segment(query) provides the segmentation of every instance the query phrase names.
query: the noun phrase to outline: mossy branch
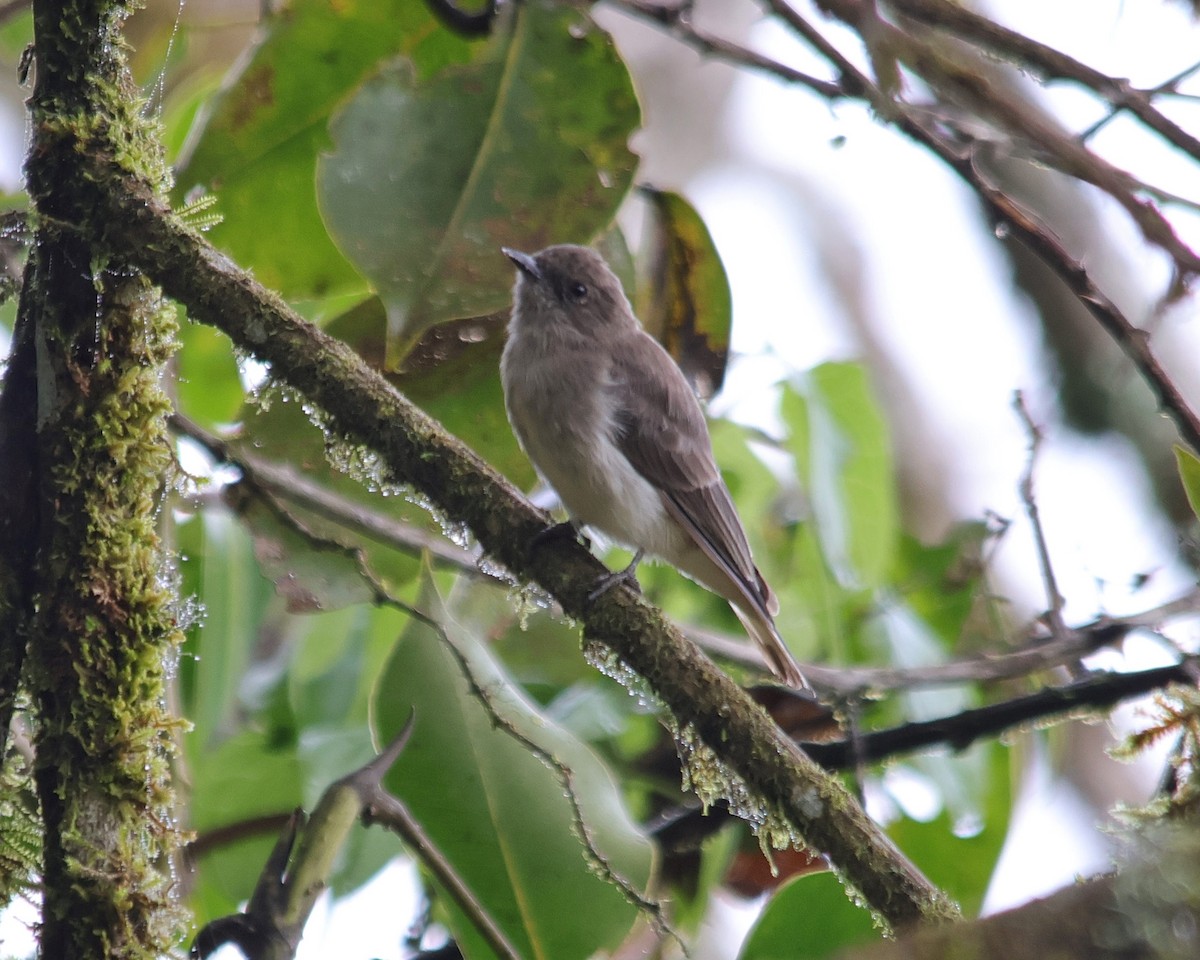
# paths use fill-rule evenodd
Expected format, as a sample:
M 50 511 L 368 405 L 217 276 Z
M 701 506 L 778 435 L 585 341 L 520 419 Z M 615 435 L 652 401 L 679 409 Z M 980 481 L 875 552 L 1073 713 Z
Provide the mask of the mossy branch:
M 5 474 L 21 479 L 28 565 L 4 587 L 10 613 L 17 610 L 19 641 L 28 643 L 23 680 L 31 698 L 36 740 L 34 775 L 43 823 L 41 956 L 83 958 L 160 958 L 179 940 L 183 916 L 173 895 L 168 863 L 177 843 L 169 775 L 173 722 L 165 710 L 165 672 L 180 632 L 155 530 L 171 456 L 164 423 L 169 404 L 158 381 L 175 342 L 175 315 L 145 278 L 98 242 L 94 189 L 80 166 L 88 152 L 102 152 L 154 196 L 166 191 L 167 172 L 155 126 L 142 114 L 118 33 L 128 5 L 110 0 L 34 3 L 36 85 L 29 101 L 32 137 L 25 173 L 37 226 L 19 306 L 18 343 L 5 385 L 20 384 L 20 437 L 7 445 Z
M 194 231 L 179 223 L 156 194 L 100 156 L 93 156 L 90 182 L 107 185 L 95 191 L 108 247 L 125 253 L 170 296 L 187 306 L 190 317 L 222 329 L 240 347 L 270 365 L 273 377 L 298 391 L 324 411 L 329 433 L 372 450 L 395 481 L 411 485 L 449 518 L 467 525 L 489 556 L 554 596 L 567 614 L 582 622 L 586 639 L 601 644 L 645 680 L 682 729 L 689 730 L 776 815 L 785 819 L 810 846 L 824 853 L 881 917 L 895 926 L 956 918 L 956 907 L 908 862 L 837 781 L 818 769 L 741 690 L 653 607 L 629 590 L 615 590 L 589 605 L 588 592 L 605 569 L 580 545 L 560 540 L 531 550 L 531 543 L 550 521 L 503 478 L 363 363 L 350 347 L 309 324 Z

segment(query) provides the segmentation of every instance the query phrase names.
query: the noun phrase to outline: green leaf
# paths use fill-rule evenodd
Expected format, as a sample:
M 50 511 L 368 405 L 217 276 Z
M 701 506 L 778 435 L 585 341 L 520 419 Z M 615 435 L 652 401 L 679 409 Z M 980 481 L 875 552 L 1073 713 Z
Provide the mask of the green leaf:
M 180 326 L 181 348 L 177 356 L 178 377 L 176 386 L 180 410 L 197 423 L 211 429 L 214 425 L 234 422 L 245 400 L 245 395 L 231 343 L 225 335 L 208 325 L 187 323 Z
M 680 194 L 648 189 L 642 191 L 650 200 L 652 214 L 648 257 L 648 280 L 638 291 L 638 314 L 648 332 L 655 336 L 677 361 L 701 397 L 710 397 L 720 390 L 725 376 L 732 320 L 732 301 L 728 280 L 711 235 L 697 211 Z
M 532 485 L 536 476 L 529 461 L 517 443 L 507 419 L 499 373 L 499 363 L 504 341 L 504 316 L 494 315 L 446 323 L 429 329 L 406 359 L 401 371 L 386 376 L 402 392 L 497 469 L 523 488 Z M 384 365 L 386 316 L 381 299 L 373 296 L 334 319 L 325 327 L 330 334 L 346 342 L 373 367 Z
M 184 579 L 184 590 L 204 601 L 203 618 L 189 631 L 180 664 L 180 682 L 184 712 L 194 726 L 188 740 L 204 748 L 231 728 L 240 686 L 257 642 L 259 628 L 273 602 L 271 583 L 260 576 L 247 535 L 228 513 L 211 509 L 198 518 L 176 527 Z
M 626 142 L 641 118 L 629 76 L 609 38 L 585 15 L 562 4 L 533 0 L 507 6 L 507 17 L 498 18 L 484 58 L 424 76 L 407 61 L 395 62 L 364 84 L 330 122 L 335 149 L 319 163 L 317 180 L 321 211 L 340 251 L 368 278 L 385 303 L 388 319 L 388 367 L 395 367 L 426 328 L 442 321 L 496 312 L 507 305 L 513 266 L 498 252 L 502 243 L 531 250 L 555 242 L 588 242 L 609 224 L 631 181 L 636 161 Z
M 788 442 L 810 496 L 814 523 L 823 553 L 840 583 L 848 589 L 874 588 L 884 583 L 894 560 L 899 537 L 898 509 L 892 460 L 886 423 L 872 394 L 864 367 L 854 363 L 826 363 L 810 371 L 793 389 L 785 389 L 781 412 L 790 429 Z
M 314 182 L 317 154 L 328 146 L 327 126 L 331 112 L 386 57 L 402 54 L 423 77 L 449 64 L 465 62 L 484 45 L 473 45 L 437 25 L 424 4 L 405 0 L 381 0 L 369 3 L 329 3 L 324 0 L 295 0 L 279 15 L 266 20 L 265 36 L 236 79 L 217 98 L 195 148 L 176 174 L 180 196 L 199 183 L 218 193 L 224 222 L 212 230 L 209 238 L 243 264 L 254 268 L 258 280 L 290 297 L 323 296 L 366 286 L 330 240 L 317 210 Z
M 636 913 L 619 891 L 593 873 L 574 829 L 572 811 L 557 775 L 526 747 L 497 726 L 464 679 L 458 662 L 437 630 L 415 620 L 400 637 L 375 693 L 374 720 L 378 740 L 387 741 L 415 708 L 415 725 L 411 740 L 387 779 L 387 787 L 402 799 L 524 958 L 581 959 L 617 945 L 630 929 Z M 512 685 L 483 645 L 452 627 L 453 642 L 470 664 L 470 671 L 505 721 L 568 767 L 594 843 L 616 871 L 639 889 L 645 889 L 651 868 L 651 845 L 629 818 L 610 774 L 590 750 L 538 712 Z M 456 940 L 470 959 L 492 956 L 466 918 L 453 911 L 449 921 Z M 428 607 L 441 623 L 451 624 L 433 591 L 427 589 Z M 580 904 L 586 904 L 586 918 L 580 915 Z
M 250 896 L 278 834 L 278 828 L 252 828 L 257 818 L 289 813 L 300 803 L 300 776 L 294 752 L 289 746 L 279 750 L 262 732 L 246 730 L 214 749 L 197 749 L 198 745 L 189 744 L 188 766 L 192 787 L 188 804 L 189 824 L 203 842 L 212 829 L 245 826 L 244 837 L 216 845 L 198 861 L 195 890 L 190 902 L 198 925 L 237 909 Z
M 1180 476 L 1189 503 L 1195 515 L 1200 519 L 1200 459 L 1193 452 L 1182 446 L 1174 446 Z
M 782 886 L 772 897 L 750 933 L 738 960 L 802 960 L 830 957 L 837 951 L 880 939 L 869 911 L 852 903 L 845 889 L 831 872 L 800 875 Z
M 968 916 L 976 914 L 981 906 L 1008 833 L 1013 805 L 1012 758 L 1006 746 L 995 741 L 978 744 L 963 758 L 941 758 L 951 762 L 962 760 L 963 784 L 972 794 L 965 802 L 943 794 L 946 802 L 938 816 L 926 823 L 905 816 L 888 826 L 888 834 L 915 862 L 931 881 L 959 902 Z

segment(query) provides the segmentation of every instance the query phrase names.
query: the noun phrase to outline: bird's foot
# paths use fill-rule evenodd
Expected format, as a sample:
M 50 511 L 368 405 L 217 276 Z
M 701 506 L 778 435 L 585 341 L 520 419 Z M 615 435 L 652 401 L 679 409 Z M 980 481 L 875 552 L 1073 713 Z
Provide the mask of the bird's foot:
M 533 537 L 529 544 L 529 553 L 533 553 L 537 549 L 549 543 L 564 539 L 577 540 L 587 549 L 591 550 L 591 542 L 589 538 L 583 535 L 579 527 L 573 522 L 569 520 L 547 526 Z
M 590 605 L 610 590 L 623 584 L 628 585 L 637 592 L 642 592 L 636 576 L 636 569 L 643 556 L 643 551 L 639 550 L 629 565 L 619 571 L 611 572 L 599 578 L 592 590 L 588 595 L 587 600 Z

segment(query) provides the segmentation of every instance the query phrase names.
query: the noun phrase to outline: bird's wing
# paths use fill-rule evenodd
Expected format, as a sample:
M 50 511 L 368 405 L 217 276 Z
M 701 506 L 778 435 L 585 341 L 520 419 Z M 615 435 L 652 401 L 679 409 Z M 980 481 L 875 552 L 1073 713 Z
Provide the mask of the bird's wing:
M 729 576 L 752 605 L 773 616 L 779 605 L 754 565 L 744 531 L 715 461 L 704 415 L 696 398 L 680 370 L 654 339 L 639 330 L 614 356 L 610 385 L 615 406 L 616 444 L 637 471 L 658 489 L 669 512 L 682 524 L 705 554 Z

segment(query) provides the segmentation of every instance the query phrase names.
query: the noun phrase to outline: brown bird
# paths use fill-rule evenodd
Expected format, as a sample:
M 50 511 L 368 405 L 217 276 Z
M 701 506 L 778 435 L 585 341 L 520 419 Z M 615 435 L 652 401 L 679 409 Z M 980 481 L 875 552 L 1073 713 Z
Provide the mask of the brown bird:
M 746 536 L 715 461 L 703 410 L 677 364 L 639 324 L 616 276 L 598 254 L 585 247 L 558 244 L 531 255 L 507 248 L 503 251 L 518 268 L 513 308 L 500 367 L 508 415 L 520 444 L 576 522 L 594 528 L 636 552 L 631 565 L 601 582 L 597 594 L 621 579 L 632 579 L 643 554 L 658 557 L 729 602 L 778 679 L 795 688 L 809 687 L 775 625 L 778 602 L 753 562 Z

